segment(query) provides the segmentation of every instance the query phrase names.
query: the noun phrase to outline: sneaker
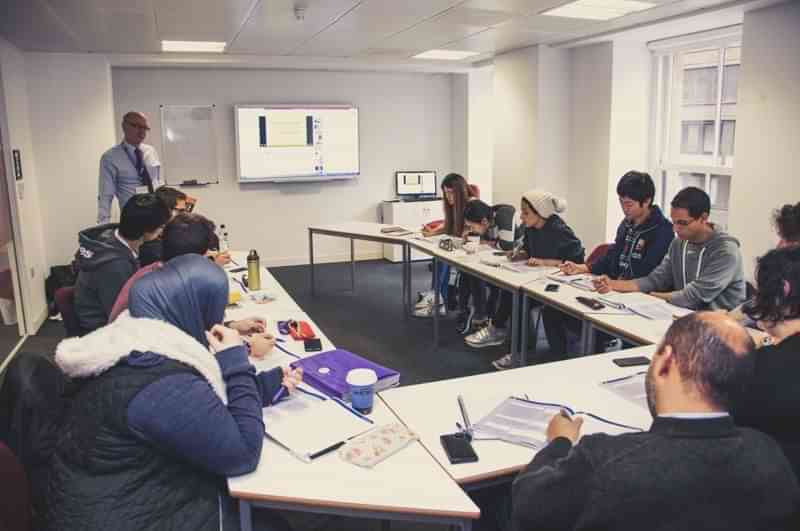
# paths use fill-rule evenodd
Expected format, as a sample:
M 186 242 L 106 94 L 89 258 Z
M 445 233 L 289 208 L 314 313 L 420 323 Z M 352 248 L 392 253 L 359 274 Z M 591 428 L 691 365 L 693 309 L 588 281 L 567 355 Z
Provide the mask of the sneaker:
M 461 335 L 470 333 L 474 316 L 474 308 L 470 308 L 460 312 L 457 317 L 456 329 Z
M 493 361 L 492 364 L 494 368 L 500 371 L 509 369 L 514 368 L 514 362 L 513 357 L 510 353 L 498 359 Z
M 474 348 L 485 348 L 483 347 L 502 345 L 506 339 L 506 330 L 497 328 L 494 325 L 490 324 L 489 325 L 470 335 L 465 338 L 465 342 L 470 346 Z
M 417 300 L 415 304 L 415 308 L 422 308 L 432 304 L 434 299 L 434 292 L 431 290 L 424 292 L 417 292 Z
M 417 307 L 412 313 L 413 317 L 426 318 L 431 318 L 433 314 L 432 313 L 433 304 L 428 304 L 427 306 Z M 443 304 L 440 304 L 439 309 L 439 316 L 446 316 L 446 310 Z
M 471 325 L 471 330 L 465 333 L 470 333 L 475 332 L 489 325 L 491 319 L 487 318 L 479 319 L 473 317 Z

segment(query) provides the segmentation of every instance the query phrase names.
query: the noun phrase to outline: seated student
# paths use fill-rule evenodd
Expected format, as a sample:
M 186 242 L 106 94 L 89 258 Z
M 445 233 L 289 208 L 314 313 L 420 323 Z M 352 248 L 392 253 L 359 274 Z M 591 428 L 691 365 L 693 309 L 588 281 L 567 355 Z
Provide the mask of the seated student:
M 505 251 L 513 250 L 517 225 L 516 212 L 513 206 L 501 204 L 492 207 L 476 198 L 468 203 L 464 212 L 464 221 L 466 229 L 473 234 L 479 235 L 482 241 L 489 243 L 492 247 Z M 498 289 L 492 289 L 487 312 L 486 283 L 471 275 L 462 273 L 459 294 L 459 314 L 457 320 L 457 330 L 461 333 L 469 333 L 473 327 L 480 328 L 488 324 L 488 313 L 493 314 L 498 293 Z M 470 295 L 474 304 L 470 310 L 469 306 Z
M 168 186 L 161 186 L 154 192 L 167 206 L 171 213 L 171 219 L 178 214 L 186 211 L 186 194 L 179 190 Z M 161 238 L 157 238 L 152 240 L 143 242 L 139 250 L 139 262 L 141 267 L 145 267 L 153 263 L 161 260 L 162 244 Z
M 580 436 L 581 418 L 572 419 L 560 414 L 553 417 L 547 429 L 548 445 L 539 451 L 528 466 L 515 478 L 512 489 L 512 522 L 518 531 L 585 529 L 626 530 L 783 530 L 796 529 L 791 522 L 800 501 L 800 487 L 778 445 L 770 437 L 751 429 L 736 427 L 727 410 L 731 392 L 753 373 L 753 343 L 744 328 L 722 313 L 702 312 L 686 316 L 673 323 L 651 361 L 646 380 L 647 401 L 654 419 L 649 431 L 616 435 L 596 434 Z
M 774 437 L 782 447 L 796 474 L 800 477 L 800 389 L 795 381 L 800 370 L 800 247 L 795 246 L 770 251 L 758 261 L 757 274 L 757 290 L 751 306 L 745 310 L 771 338 L 773 345 L 762 346 L 755 355 L 755 373 L 742 391 L 735 394 L 731 412 L 737 424 L 760 430 Z
M 259 463 L 264 435 L 262 408 L 270 405 L 281 385 L 290 393 L 301 380 L 303 372 L 278 368 L 258 374 L 250 363 L 238 332 L 221 324 L 228 299 L 228 280 L 223 270 L 200 255 L 189 254 L 169 260 L 162 268 L 141 278 L 130 291 L 130 313 L 89 335 L 65 340 L 57 347 L 56 360 L 64 373 L 83 382 L 69 409 L 52 459 L 45 518 L 47 531 L 172 529 L 191 531 L 239 529 L 238 510 L 226 492 L 225 477 L 250 473 Z M 272 514 L 257 510 L 253 516 Z
M 136 281 L 146 274 L 161 267 L 163 263 L 175 257 L 187 254 L 197 254 L 207 256 L 214 237 L 214 224 L 202 215 L 182 213 L 174 217 L 165 227 L 161 236 L 163 261 L 158 261 L 140 269 L 128 280 L 120 291 L 112 309 L 108 321 L 112 322 L 124 311 L 128 308 L 129 293 L 131 288 Z M 261 359 L 272 350 L 275 344 L 275 338 L 270 334 L 266 333 L 266 322 L 258 317 L 226 322 L 225 325 L 238 331 L 249 348 L 250 355 L 257 359 Z
M 566 201 L 542 190 L 531 190 L 524 194 L 521 203 L 521 219 L 525 227 L 522 250 L 514 259 L 525 259 L 530 266 L 557 266 L 568 260 L 580 263 L 584 261 L 584 248 L 572 230 L 558 214 L 566 210 Z M 492 323 L 464 339 L 468 345 L 477 348 L 504 344 L 507 333 L 506 329 L 512 309 L 511 296 L 507 291 L 502 292 L 498 309 Z M 496 369 L 501 370 L 513 367 L 513 357 L 509 354 L 493 362 Z M 548 341 L 561 341 L 550 333 L 563 333 L 563 330 L 546 330 Z
M 459 174 L 451 173 L 443 179 L 440 186 L 444 197 L 443 206 L 445 217 L 445 223 L 433 231 L 423 226 L 422 234 L 427 237 L 443 234 L 453 237 L 462 238 L 465 230 L 463 214 L 467 204 L 472 198 L 471 191 L 465 178 Z M 413 316 L 427 318 L 432 316 L 435 286 L 432 285 L 431 292 L 424 294 L 420 294 L 420 299 L 417 303 Z M 446 264 L 440 264 L 439 284 L 438 288 L 443 299 L 439 307 L 440 315 L 446 314 L 446 298 L 450 267 Z
M 629 171 L 619 179 L 616 191 L 625 217 L 618 227 L 615 240 L 604 256 L 591 265 L 565 262 L 560 268 L 563 273 L 570 275 L 585 273 L 607 276 L 612 279 L 632 279 L 646 276 L 661 263 L 674 237 L 673 225 L 664 216 L 659 207 L 653 204 L 655 193 L 655 186 L 649 174 L 635 171 Z M 542 319 L 545 327 L 561 327 L 568 328 L 575 333 L 579 333 L 580 321 L 569 316 L 547 305 L 542 311 Z M 551 357 L 559 360 L 566 351 L 556 351 L 551 344 Z M 598 334 L 598 341 L 602 343 L 610 338 L 604 334 Z
M 731 310 L 743 302 L 745 298 L 745 285 L 739 241 L 708 221 L 710 210 L 710 197 L 697 187 L 689 187 L 678 192 L 671 203 L 671 219 L 678 239 L 673 240 L 662 262 L 648 275 L 632 280 L 613 280 L 606 274 L 595 279 L 595 285 L 601 294 L 612 290 L 622 292 L 645 292 L 681 307 L 697 310 L 711 309 Z
M 138 251 L 143 241 L 156 239 L 170 216 L 170 212 L 166 205 L 154 194 L 136 194 L 122 208 L 120 224 L 111 223 L 90 228 L 79 233 L 79 242 L 80 246 L 77 256 L 79 272 L 75 287 L 75 308 L 80 325 L 86 331 L 92 331 L 106 324 L 116 298 L 124 284 L 139 268 Z
M 772 222 L 779 239 L 776 245 L 778 249 L 800 245 L 800 202 L 794 205 L 790 204 L 783 205 L 780 209 L 776 209 L 772 215 Z M 753 303 L 752 299 L 746 301 L 741 305 L 731 310 L 730 315 L 748 327 L 756 327 L 759 326 L 748 317 L 746 312 L 748 307 Z

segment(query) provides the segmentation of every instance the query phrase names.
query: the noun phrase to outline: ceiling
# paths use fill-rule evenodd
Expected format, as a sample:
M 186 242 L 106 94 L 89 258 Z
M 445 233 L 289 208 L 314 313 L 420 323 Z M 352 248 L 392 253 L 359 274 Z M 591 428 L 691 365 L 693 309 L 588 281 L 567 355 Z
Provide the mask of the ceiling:
M 597 21 L 541 16 L 541 11 L 563 4 L 564 0 L 0 0 L 0 34 L 22 50 L 49 52 L 91 52 L 113 54 L 161 54 L 160 40 L 191 40 L 224 41 L 228 43 L 225 54 L 236 56 L 282 57 L 286 60 L 295 59 L 405 61 L 417 53 L 434 48 L 476 51 L 480 54 L 463 63 L 479 62 L 506 51 L 540 43 L 566 42 L 741 3 L 737 0 L 647 0 L 658 5 L 651 9 L 609 21 Z M 302 20 L 295 16 L 295 7 L 304 7 Z

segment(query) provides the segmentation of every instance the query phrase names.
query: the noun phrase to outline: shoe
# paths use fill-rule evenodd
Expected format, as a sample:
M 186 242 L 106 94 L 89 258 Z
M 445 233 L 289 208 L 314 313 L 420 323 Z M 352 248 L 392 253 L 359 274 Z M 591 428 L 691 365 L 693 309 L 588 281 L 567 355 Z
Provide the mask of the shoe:
M 432 312 L 433 304 L 429 304 L 423 307 L 417 307 L 412 313 L 413 317 L 426 318 L 431 318 L 433 314 Z M 443 317 L 446 316 L 446 310 L 443 304 L 440 304 L 439 309 L 439 315 Z
M 415 304 L 415 308 L 422 308 L 428 306 L 432 304 L 434 299 L 434 294 L 433 289 L 425 292 L 417 292 L 417 300 Z
M 492 364 L 495 368 L 500 371 L 514 368 L 514 362 L 513 357 L 510 353 L 498 359 L 493 361 Z
M 456 329 L 461 335 L 470 333 L 474 316 L 474 308 L 469 308 L 469 309 L 461 311 L 457 317 Z
M 471 325 L 471 330 L 465 333 L 470 333 L 475 332 L 489 325 L 491 319 L 487 318 L 479 319 L 473 317 Z
M 465 338 L 465 342 L 470 346 L 474 348 L 485 348 L 483 347 L 502 345 L 506 339 L 506 330 L 497 328 L 494 325 L 490 324 L 489 325 L 470 335 Z

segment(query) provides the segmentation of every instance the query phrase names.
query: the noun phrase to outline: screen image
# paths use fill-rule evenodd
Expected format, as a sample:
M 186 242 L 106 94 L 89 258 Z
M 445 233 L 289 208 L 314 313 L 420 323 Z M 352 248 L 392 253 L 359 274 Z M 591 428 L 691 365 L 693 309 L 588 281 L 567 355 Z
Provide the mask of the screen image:
M 235 111 L 237 142 L 237 162 L 240 182 L 257 181 L 278 181 L 298 179 L 317 180 L 325 179 L 348 178 L 359 174 L 358 109 L 351 106 L 236 106 Z
M 435 196 L 437 192 L 436 187 L 436 171 L 423 171 L 415 172 L 405 171 L 403 172 L 396 172 L 396 191 L 398 196 Z

